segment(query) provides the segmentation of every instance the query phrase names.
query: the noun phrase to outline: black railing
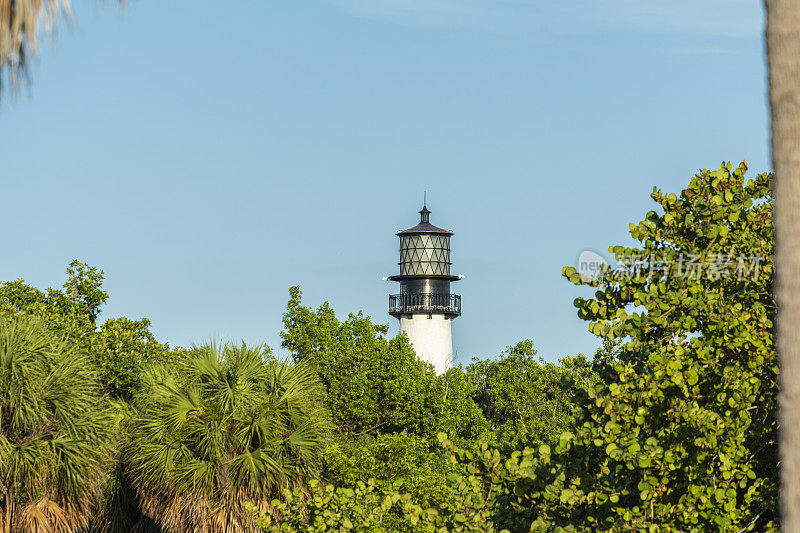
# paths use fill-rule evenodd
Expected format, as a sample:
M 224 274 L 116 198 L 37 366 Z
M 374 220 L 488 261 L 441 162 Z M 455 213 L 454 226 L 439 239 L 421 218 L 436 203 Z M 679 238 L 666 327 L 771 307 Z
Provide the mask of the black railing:
M 411 293 L 407 294 L 389 295 L 389 313 L 393 315 L 416 313 L 441 313 L 457 316 L 461 314 L 461 296 L 456 294 Z

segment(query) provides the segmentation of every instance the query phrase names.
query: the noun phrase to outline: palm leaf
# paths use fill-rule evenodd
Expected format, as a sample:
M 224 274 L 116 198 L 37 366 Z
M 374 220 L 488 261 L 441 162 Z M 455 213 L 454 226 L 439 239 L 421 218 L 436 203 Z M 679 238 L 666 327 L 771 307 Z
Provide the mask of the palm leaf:
M 267 503 L 282 488 L 318 475 L 322 451 L 331 429 L 327 413 L 321 408 L 319 384 L 314 373 L 304 366 L 275 360 L 263 346 L 212 344 L 193 348 L 191 357 L 170 373 L 160 369 L 151 372 L 148 385 L 137 400 L 139 413 L 132 422 L 130 443 L 126 448 L 127 463 L 132 480 L 147 515 L 166 531 L 243 531 L 253 527 L 242 504 L 246 501 Z
M 99 393 L 99 384 L 82 355 L 47 331 L 41 323 L 33 319 L 18 317 L 11 320 L 0 320 L 0 479 L 7 490 L 0 494 L 1 507 L 10 520 L 14 531 L 37 531 L 70 532 L 86 525 L 95 511 L 96 496 L 108 478 L 106 470 L 112 456 L 111 435 L 108 422 L 110 414 L 109 405 Z

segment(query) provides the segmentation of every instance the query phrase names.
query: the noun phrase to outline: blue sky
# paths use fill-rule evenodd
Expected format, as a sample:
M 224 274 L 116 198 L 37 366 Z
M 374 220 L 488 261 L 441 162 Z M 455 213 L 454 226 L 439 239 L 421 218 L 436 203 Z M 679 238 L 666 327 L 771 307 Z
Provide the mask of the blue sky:
M 768 170 L 767 124 L 761 2 L 732 0 L 623 1 L 421 0 L 240 1 L 235 9 L 217 2 L 133 0 L 124 7 L 82 0 L 74 2 L 74 21 L 61 27 L 53 45 L 45 39 L 28 88 L 0 105 L 0 218 L 6 239 L 0 255 L 0 280 L 23 278 L 38 286 L 61 285 L 68 262 L 75 257 L 105 270 L 110 298 L 101 318 L 149 316 L 158 337 L 175 345 L 216 338 L 265 342 L 276 348 L 289 285 L 301 284 L 306 303 L 315 306 L 328 299 L 341 316 L 358 309 L 398 331 L 387 311 L 387 295 L 397 288 L 379 278 L 397 272 L 397 231 L 416 223 L 424 190 L 433 223 L 453 230 L 453 272 L 467 277 L 453 286 L 463 297 L 464 315 L 453 324 L 456 363 L 497 355 L 505 346 L 530 337 L 546 359 L 594 351 L 597 342 L 576 315 L 572 300 L 587 293 L 560 278 L 561 266 L 574 264 L 579 251 L 628 242 L 627 227 L 651 209 L 651 188 L 678 192 L 698 169 L 746 159 L 753 173 Z

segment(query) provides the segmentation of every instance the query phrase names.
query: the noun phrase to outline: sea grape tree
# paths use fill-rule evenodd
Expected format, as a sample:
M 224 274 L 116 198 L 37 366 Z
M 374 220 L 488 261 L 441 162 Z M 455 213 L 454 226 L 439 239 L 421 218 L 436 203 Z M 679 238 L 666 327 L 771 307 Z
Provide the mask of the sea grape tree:
M 735 531 L 776 529 L 777 509 L 776 400 L 778 367 L 773 342 L 774 319 L 771 173 L 745 180 L 746 163 L 736 168 L 724 163 L 717 171 L 702 170 L 679 195 L 654 190 L 651 196 L 661 208 L 629 227 L 639 246 L 609 248 L 623 268 L 606 268 L 594 280 L 584 277 L 572 266 L 562 272 L 574 284 L 597 289 L 593 298 L 575 300 L 580 318 L 614 350 L 594 362 L 601 381 L 590 389 L 575 431 L 562 433 L 557 445 L 515 455 L 508 465 L 517 477 L 516 490 L 496 516 L 512 529 L 532 524 L 540 529 L 569 528 L 583 530 Z

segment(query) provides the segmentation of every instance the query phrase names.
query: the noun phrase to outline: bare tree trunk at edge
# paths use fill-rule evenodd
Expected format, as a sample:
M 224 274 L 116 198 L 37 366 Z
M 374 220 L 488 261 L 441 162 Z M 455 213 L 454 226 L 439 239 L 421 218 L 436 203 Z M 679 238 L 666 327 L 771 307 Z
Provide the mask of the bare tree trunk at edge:
M 774 220 L 776 247 L 775 292 L 778 306 L 777 321 L 777 347 L 781 365 L 779 402 L 781 479 L 781 529 L 785 532 L 800 532 L 800 0 L 765 0 L 767 19 L 766 31 L 767 59 L 769 71 L 769 97 L 771 116 L 771 142 L 773 170 L 775 174 L 774 199 Z

